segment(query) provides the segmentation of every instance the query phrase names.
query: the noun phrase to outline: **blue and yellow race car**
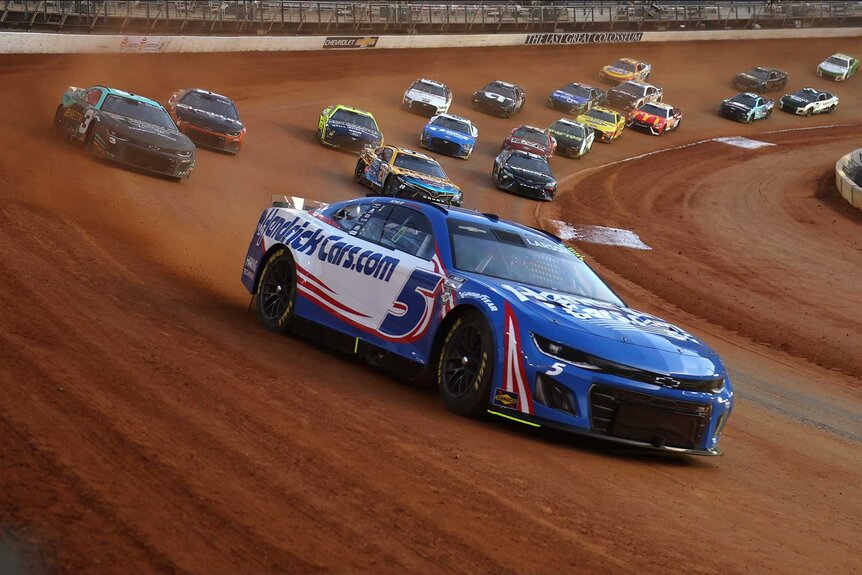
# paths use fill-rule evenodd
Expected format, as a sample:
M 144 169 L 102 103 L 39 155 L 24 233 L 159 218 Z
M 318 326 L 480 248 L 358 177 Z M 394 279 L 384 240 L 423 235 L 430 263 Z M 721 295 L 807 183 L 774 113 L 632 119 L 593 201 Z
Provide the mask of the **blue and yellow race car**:
M 426 200 L 445 205 L 460 206 L 463 201 L 462 193 L 458 186 L 451 182 L 439 163 L 431 157 L 413 150 L 391 146 L 382 146 L 376 149 L 366 148 L 361 154 L 354 172 L 355 181 L 386 196 Z
M 321 113 L 316 135 L 321 144 L 354 152 L 358 152 L 368 146 L 375 147 L 383 145 L 383 136 L 373 115 L 369 112 L 339 104 L 325 108 Z
M 630 308 L 576 253 L 555 236 L 487 214 L 425 202 L 378 197 L 321 205 L 280 200 L 261 214 L 242 266 L 242 283 L 254 297 L 259 320 L 265 328 L 278 333 L 296 332 L 408 378 L 432 373 L 446 407 L 459 415 L 476 417 L 490 415 L 532 427 L 549 426 L 632 445 L 681 453 L 715 455 L 733 404 L 732 385 L 721 359 L 701 339 L 655 316 Z

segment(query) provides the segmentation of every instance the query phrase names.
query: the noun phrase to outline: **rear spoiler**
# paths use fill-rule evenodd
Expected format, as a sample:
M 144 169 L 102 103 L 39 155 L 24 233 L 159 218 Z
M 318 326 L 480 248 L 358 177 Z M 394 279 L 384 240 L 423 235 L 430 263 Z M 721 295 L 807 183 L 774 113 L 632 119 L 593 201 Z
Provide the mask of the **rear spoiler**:
M 271 195 L 271 207 L 295 209 L 306 211 L 312 211 L 326 207 L 330 204 L 322 202 L 294 196 L 289 196 L 278 194 Z

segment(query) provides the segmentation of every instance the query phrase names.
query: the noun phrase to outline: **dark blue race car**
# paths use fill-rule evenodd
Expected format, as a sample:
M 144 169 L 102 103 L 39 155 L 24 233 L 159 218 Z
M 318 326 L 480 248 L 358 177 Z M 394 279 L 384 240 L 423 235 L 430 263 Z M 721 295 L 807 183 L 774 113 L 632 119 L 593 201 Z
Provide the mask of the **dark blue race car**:
M 561 88 L 553 91 L 548 98 L 549 106 L 555 109 L 574 115 L 578 115 L 582 114 L 594 106 L 602 105 L 606 100 L 606 92 L 594 87 L 577 83 L 571 83 Z
M 486 214 L 422 202 L 390 198 L 366 198 L 328 205 L 284 201 L 263 211 L 249 246 L 242 271 L 242 282 L 254 297 L 260 322 L 276 333 L 294 331 L 409 378 L 432 371 L 446 407 L 464 416 L 494 415 L 531 426 L 551 426 L 643 447 L 716 456 L 721 432 L 732 410 L 733 394 L 728 374 L 716 353 L 693 335 L 657 317 L 629 308 L 572 249 L 552 235 Z

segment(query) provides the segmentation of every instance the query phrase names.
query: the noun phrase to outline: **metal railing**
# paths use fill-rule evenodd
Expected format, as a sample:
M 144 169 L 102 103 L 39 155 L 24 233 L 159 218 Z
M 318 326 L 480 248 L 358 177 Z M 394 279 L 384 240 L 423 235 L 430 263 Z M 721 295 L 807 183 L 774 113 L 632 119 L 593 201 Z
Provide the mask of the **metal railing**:
M 801 27 L 861 25 L 862 21 L 862 2 L 746 1 L 581 1 L 508 2 L 372 1 L 188 0 L 0 0 L 0 26 L 12 29 L 74 31 L 187 33 L 194 34 L 232 33 L 245 34 L 324 34 L 333 32 L 420 33 L 471 33 L 540 31 L 565 32 L 584 30 L 650 30 Z

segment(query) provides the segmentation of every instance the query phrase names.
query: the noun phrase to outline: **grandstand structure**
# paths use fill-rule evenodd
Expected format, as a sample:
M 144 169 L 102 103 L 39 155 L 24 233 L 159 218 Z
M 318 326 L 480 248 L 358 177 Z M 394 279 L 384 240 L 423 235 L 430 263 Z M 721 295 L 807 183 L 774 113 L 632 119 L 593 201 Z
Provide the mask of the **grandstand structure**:
M 520 32 L 565 33 L 584 31 L 624 31 L 786 28 L 858 26 L 862 23 L 862 2 L 750 1 L 696 1 L 676 0 L 642 1 L 541 1 L 501 2 L 460 0 L 456 2 L 428 1 L 393 1 L 183 0 L 0 0 L 0 29 L 25 31 L 90 32 L 128 34 L 248 34 L 271 35 L 362 34 L 415 34 Z

